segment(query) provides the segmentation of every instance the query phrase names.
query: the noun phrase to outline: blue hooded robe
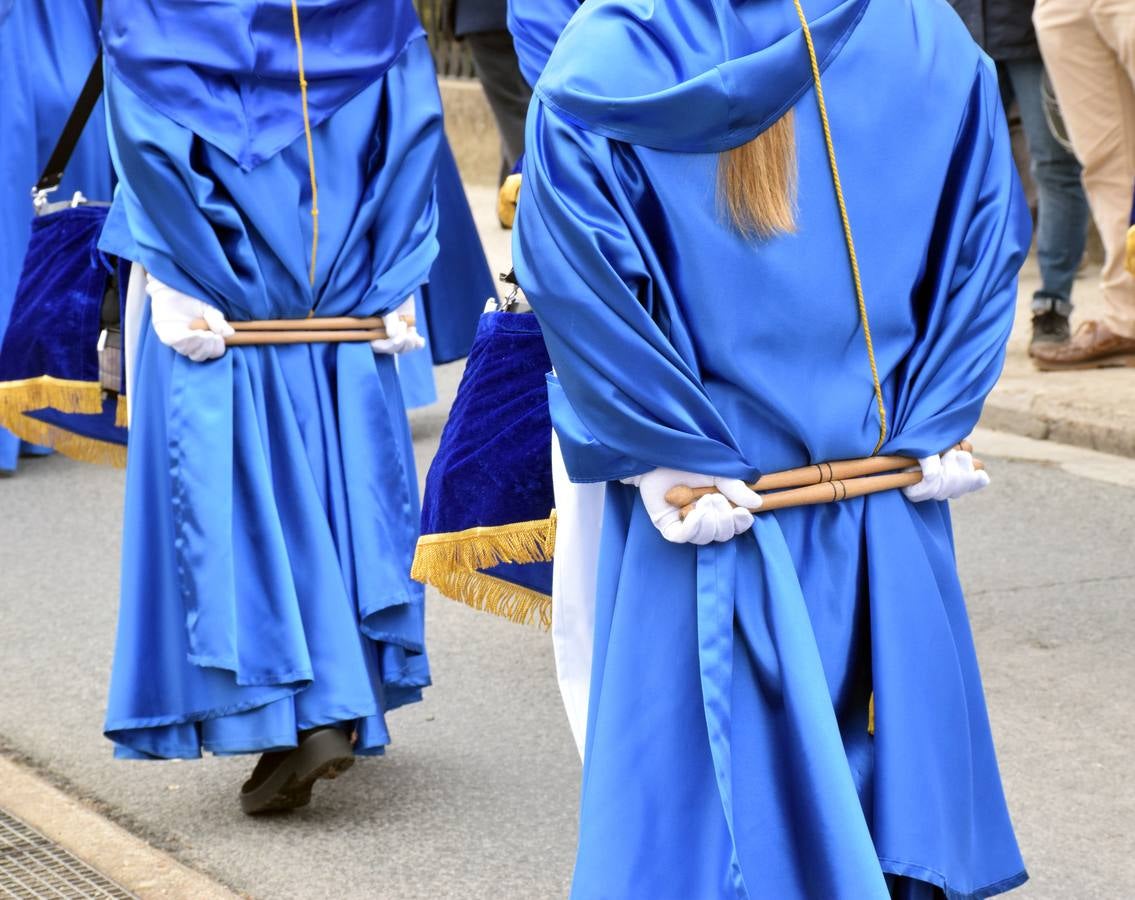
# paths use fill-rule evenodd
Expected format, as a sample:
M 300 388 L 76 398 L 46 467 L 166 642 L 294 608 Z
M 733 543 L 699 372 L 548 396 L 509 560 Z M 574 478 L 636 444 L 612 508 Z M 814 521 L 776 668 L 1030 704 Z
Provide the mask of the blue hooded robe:
M 51 154 L 97 54 L 97 15 L 94 0 L 0 0 L 0 134 L 4 135 L 0 150 L 0 340 L 7 325 L 28 242 L 34 213 L 31 192 Z M 101 103 L 92 115 L 68 165 L 60 189 L 50 198 L 53 202 L 68 198 L 76 191 L 82 191 L 89 200 L 109 201 L 111 188 L 111 169 L 106 146 L 105 123 Z M 33 448 L 0 427 L 0 473 L 15 470 L 19 453 Z
M 430 677 L 424 647 L 423 594 L 407 574 L 417 532 L 418 497 L 410 437 L 393 357 L 374 354 L 367 343 L 229 348 L 222 358 L 196 364 L 161 343 L 150 327 L 147 304 L 136 361 L 127 477 L 121 608 L 105 731 L 123 758 L 196 757 L 203 751 L 240 753 L 295 746 L 297 730 L 338 722 L 354 727 L 357 753 L 380 753 L 389 740 L 384 713 L 419 698 Z M 109 0 L 104 19 L 111 149 L 120 184 L 102 240 L 103 249 L 134 260 L 167 285 L 219 307 L 229 320 L 380 315 L 397 307 L 425 281 L 436 253 L 434 183 L 442 116 L 432 60 L 410 0 L 303 2 L 300 11 L 320 209 L 320 234 L 314 288 L 308 278 L 312 240 L 311 195 L 291 6 L 288 0 L 202 2 Z
M 759 514 L 750 533 L 702 548 L 665 542 L 632 487 L 610 483 L 604 512 L 579 843 L 572 898 L 847 900 L 917 896 L 975 900 L 1008 890 L 1026 879 L 1004 800 L 944 502 L 911 503 L 897 490 L 835 504 Z M 867 456 L 877 444 L 880 422 L 806 47 L 792 2 L 590 0 L 570 22 L 536 88 L 514 247 L 518 277 L 540 320 L 558 379 L 552 382 L 553 419 L 572 480 L 608 482 L 661 467 L 746 479 L 808 463 Z M 880 453 L 924 457 L 968 435 L 1002 366 L 1030 226 L 1013 165 L 993 68 L 943 0 L 806 0 L 864 285 L 890 431 Z M 747 238 L 729 223 L 717 196 L 718 154 L 751 139 L 794 108 L 799 172 L 798 231 L 766 240 Z M 875 698 L 875 735 L 868 730 L 871 692 Z

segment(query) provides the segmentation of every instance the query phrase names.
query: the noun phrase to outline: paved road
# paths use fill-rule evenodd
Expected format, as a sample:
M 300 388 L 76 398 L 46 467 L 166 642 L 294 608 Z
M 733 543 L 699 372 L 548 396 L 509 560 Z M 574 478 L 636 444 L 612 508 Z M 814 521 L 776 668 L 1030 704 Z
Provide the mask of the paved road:
M 100 731 L 114 628 L 122 473 L 56 458 L 28 461 L 17 478 L 0 483 L 0 747 L 27 761 L 160 847 L 256 898 L 350 898 L 540 900 L 565 896 L 572 861 L 578 765 L 555 687 L 548 638 L 430 595 L 428 632 L 435 682 L 424 702 L 391 715 L 394 745 L 383 759 L 364 760 L 340 782 L 321 786 L 311 808 L 285 819 L 251 820 L 240 814 L 235 795 L 250 762 L 230 759 L 164 763 L 116 763 Z M 1135 504 L 1135 462 L 1095 464 L 1075 450 L 1070 466 L 1014 460 L 1011 441 L 992 462 L 995 488 L 957 504 L 958 554 L 970 602 L 1007 789 L 1033 879 L 1017 896 L 1030 900 L 1085 900 L 1135 897 L 1131 836 L 1135 831 L 1135 715 L 1130 691 L 1135 681 L 1135 545 L 1131 511 Z M 413 416 L 421 474 L 435 449 L 446 403 Z M 458 364 L 440 371 L 443 399 L 451 397 L 461 370 Z

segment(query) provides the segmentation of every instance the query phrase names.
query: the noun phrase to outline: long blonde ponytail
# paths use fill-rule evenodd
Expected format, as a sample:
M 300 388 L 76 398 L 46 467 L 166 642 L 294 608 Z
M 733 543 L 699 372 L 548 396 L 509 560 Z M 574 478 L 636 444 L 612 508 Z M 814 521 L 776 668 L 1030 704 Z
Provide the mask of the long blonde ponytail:
M 789 110 L 784 116 L 751 141 L 720 154 L 718 169 L 718 188 L 721 202 L 732 223 L 744 234 L 759 237 L 795 232 L 798 171 L 793 111 Z

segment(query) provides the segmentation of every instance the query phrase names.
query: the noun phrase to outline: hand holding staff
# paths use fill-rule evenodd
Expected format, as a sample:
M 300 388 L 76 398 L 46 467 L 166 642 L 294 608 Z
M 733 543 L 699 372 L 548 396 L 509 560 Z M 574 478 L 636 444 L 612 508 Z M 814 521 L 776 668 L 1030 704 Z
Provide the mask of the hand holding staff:
M 919 483 L 923 477 L 916 459 L 898 456 L 886 456 L 823 463 L 767 474 L 749 487 L 762 495 L 763 504 L 752 513 L 766 512 L 797 506 L 822 504 L 910 486 Z M 716 488 L 708 487 L 695 489 L 679 485 L 666 494 L 666 501 L 680 509 L 683 518 L 689 514 L 700 497 L 716 492 Z M 972 444 L 964 441 L 950 449 L 972 452 Z M 974 459 L 975 470 L 984 470 L 984 464 Z

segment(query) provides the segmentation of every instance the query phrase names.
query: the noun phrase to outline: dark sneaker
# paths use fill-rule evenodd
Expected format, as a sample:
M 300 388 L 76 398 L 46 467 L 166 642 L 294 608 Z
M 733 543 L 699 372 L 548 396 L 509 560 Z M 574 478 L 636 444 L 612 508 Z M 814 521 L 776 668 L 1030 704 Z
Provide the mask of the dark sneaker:
M 1030 350 L 1038 344 L 1056 344 L 1063 343 L 1069 340 L 1071 336 L 1070 321 L 1069 317 L 1054 311 L 1034 314 L 1032 321 L 1032 335 L 1030 343 Z
M 334 727 L 323 727 L 301 734 L 298 746 L 291 750 L 269 752 L 262 755 L 250 778 L 242 787 L 241 796 L 242 809 L 246 814 L 254 815 L 295 809 L 309 804 L 313 785 L 318 779 L 333 779 L 350 767 L 354 761 L 352 746 L 344 731 Z
M 1071 338 L 1070 317 L 1073 308 L 1070 302 L 1056 296 L 1037 294 L 1033 299 L 1031 307 L 1033 313 L 1032 324 L 1032 333 L 1029 348 L 1029 355 L 1034 357 L 1037 346 L 1060 344 L 1067 342 Z

